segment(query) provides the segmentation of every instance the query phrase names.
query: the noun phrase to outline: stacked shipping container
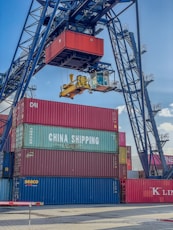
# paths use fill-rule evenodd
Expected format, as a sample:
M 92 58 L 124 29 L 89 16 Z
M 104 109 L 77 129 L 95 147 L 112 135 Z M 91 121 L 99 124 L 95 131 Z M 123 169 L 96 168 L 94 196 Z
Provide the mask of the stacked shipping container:
M 132 153 L 131 146 L 126 146 L 127 152 L 127 170 L 130 171 L 132 170 Z
M 14 164 L 13 157 L 13 153 L 10 153 L 11 143 L 11 139 L 10 134 L 6 141 L 4 148 L 4 151 L 0 152 L 0 201 L 10 200 L 10 191 L 12 183 L 11 176 L 12 178 L 13 168 L 13 162 Z M 6 120 L 7 120 L 8 116 L 4 114 L 0 114 L 0 137 L 3 133 L 4 129 Z
M 117 153 L 118 151 L 117 134 L 112 132 L 83 129 L 58 127 L 53 126 L 49 126 L 24 124 L 25 125 L 19 125 L 16 129 L 16 138 L 15 149 L 26 148 L 44 149 L 57 150 L 66 150 L 87 151 L 100 152 Z
M 58 204 L 66 203 L 70 204 L 81 203 L 119 203 L 119 184 L 118 177 L 119 171 L 118 167 L 119 163 L 118 152 L 118 110 L 99 108 L 86 106 L 24 98 L 19 103 L 14 111 L 13 118 L 12 143 L 12 147 L 15 152 L 14 178 L 14 199 L 38 201 L 42 201 L 46 204 Z M 98 195 L 103 191 L 103 196 Z M 51 194 L 49 198 L 46 194 Z M 74 198 L 75 194 L 79 195 Z
M 124 132 L 120 132 L 118 133 L 119 139 L 119 178 L 122 179 L 126 179 L 128 174 L 128 172 L 132 170 L 132 159 L 131 150 L 131 146 L 127 146 L 126 143 L 126 133 Z
M 15 152 L 15 161 L 14 176 L 20 176 L 18 177 L 29 176 L 61 176 L 66 177 L 70 176 L 77 177 L 103 177 L 118 178 L 118 154 L 99 153 L 91 152 L 71 151 L 38 149 L 21 149 Z
M 121 188 L 123 185 L 124 189 L 121 198 L 121 202 L 126 203 L 172 203 L 173 201 L 173 182 L 172 180 L 150 179 L 129 179 L 125 180 L 121 180 Z
M 8 115 L 2 114 L 0 114 L 0 137 L 2 135 L 6 124 L 7 118 L 8 120 Z M 6 140 L 4 148 L 5 153 L 6 152 L 10 152 L 11 150 L 11 131 L 7 139 Z
M 10 190 L 11 192 L 12 181 L 11 179 L 7 179 L 1 178 L 0 181 L 0 201 L 7 201 L 11 199 L 11 194 Z
M 108 109 L 95 107 L 64 103 L 58 102 L 33 99 L 27 98 L 23 98 L 18 104 L 14 110 L 13 117 L 13 127 L 17 127 L 20 124 L 26 123 L 27 124 L 36 124 L 52 126 L 56 126 L 87 129 L 110 131 L 114 132 L 118 132 L 118 111 L 114 109 Z
M 160 157 L 158 154 L 153 154 L 151 158 L 148 157 L 148 161 L 150 162 L 150 170 L 152 170 L 153 175 L 162 175 L 163 173 L 163 169 Z M 173 155 L 165 155 L 165 160 L 168 167 L 168 168 L 172 168 L 173 166 Z M 155 166 L 157 167 L 157 171 L 156 172 Z
M 124 132 L 119 132 L 119 178 L 122 179 L 126 179 L 127 177 L 127 156 L 126 141 L 126 133 Z
M 0 114 L 0 136 L 3 132 L 5 124 L 6 119 L 7 121 L 8 116 L 4 114 Z
M 32 200 L 37 201 L 39 200 L 44 201 L 44 204 L 50 204 L 48 205 L 57 204 L 90 204 L 113 203 L 115 204 L 120 202 L 119 193 L 119 180 L 112 178 L 97 178 L 89 177 L 91 178 L 83 177 L 82 178 L 76 177 L 40 177 L 31 177 L 19 178 L 17 182 L 18 186 L 19 194 L 16 194 L 19 200 L 30 201 Z

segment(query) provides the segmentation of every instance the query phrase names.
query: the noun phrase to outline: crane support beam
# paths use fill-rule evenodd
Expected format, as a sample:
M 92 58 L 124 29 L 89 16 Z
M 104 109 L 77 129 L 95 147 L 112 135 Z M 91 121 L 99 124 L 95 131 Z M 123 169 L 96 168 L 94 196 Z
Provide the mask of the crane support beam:
M 96 26 L 106 26 L 107 28 L 111 43 L 114 57 L 121 86 L 120 90 L 123 94 L 134 138 L 138 154 L 147 178 L 151 176 L 149 155 L 151 156 L 155 153 L 159 154 L 163 168 L 163 178 L 169 178 L 173 176 L 173 170 L 169 170 L 166 164 L 162 148 L 162 141 L 159 136 L 154 117 L 155 113 L 152 109 L 147 88 L 148 84 L 142 71 L 141 58 L 139 24 L 138 9 L 137 0 L 80 0 L 76 1 L 58 0 L 31 0 L 31 4 L 11 63 L 9 68 L 4 74 L 0 74 L 0 104 L 11 96 L 11 106 L 3 134 L 0 138 L 0 151 L 2 151 L 12 125 L 12 119 L 13 109 L 16 105 L 24 96 L 29 84 L 31 77 L 39 71 L 48 63 L 62 67 L 74 69 L 90 73 L 105 68 L 106 64 L 98 64 L 102 55 L 96 56 L 91 61 L 91 55 L 89 58 L 87 52 L 76 54 L 72 48 L 72 53 L 63 52 L 60 61 L 58 55 L 49 62 L 46 62 L 46 48 L 55 41 L 58 36 L 64 31 L 70 31 L 95 37 L 102 29 Z M 123 29 L 118 16 L 135 3 L 136 1 L 137 29 L 137 33 L 138 45 L 135 44 L 134 34 L 126 29 Z M 86 89 L 90 90 L 91 88 L 85 76 L 78 76 L 76 81 L 71 81 L 70 83 L 63 86 L 60 96 L 73 98 L 75 95 L 80 94 Z M 119 4 L 122 6 L 120 10 L 114 6 Z M 133 55 L 133 60 L 131 57 L 131 52 Z M 114 91 L 118 91 L 116 87 Z
M 147 179 L 151 176 L 149 160 L 148 155 L 158 152 L 162 163 L 163 169 L 163 174 L 168 173 L 168 168 L 164 156 L 160 139 L 155 121 L 149 96 L 147 89 L 147 84 L 145 83 L 144 76 L 142 73 L 139 56 L 140 56 L 140 51 L 137 47 L 134 37 L 134 34 L 126 29 L 123 29 L 120 21 L 112 9 L 107 15 L 107 19 L 109 22 L 107 25 L 109 35 L 111 43 L 119 77 L 121 86 L 121 90 L 124 96 L 125 101 L 128 114 L 134 138 L 138 154 L 143 168 Z M 133 61 L 130 59 L 133 53 Z M 143 81 L 143 84 L 140 82 Z
M 125 3 L 130 5 L 134 2 L 133 0 L 119 1 L 110 0 L 106 1 L 101 0 L 97 1 L 89 0 L 85 1 L 81 0 L 77 1 L 68 1 L 60 0 L 58 6 L 56 10 L 54 19 L 50 29 L 49 29 L 47 38 L 44 43 L 44 47 L 33 73 L 34 75 L 39 71 L 46 65 L 45 60 L 45 55 L 44 51 L 47 45 L 53 41 L 64 29 L 68 29 L 73 31 L 91 35 L 95 35 L 96 27 L 98 21 L 102 19 L 107 12 L 116 5 Z M 1 77 L 2 84 L 0 84 L 0 102 L 4 101 L 18 89 L 20 83 L 20 79 L 29 53 L 30 51 L 29 47 L 30 47 L 36 32 L 35 25 L 41 24 L 42 26 L 40 33 L 36 35 L 39 38 L 34 51 L 33 57 L 35 57 L 38 51 L 39 44 L 42 42 L 42 38 L 44 34 L 47 29 L 47 23 L 44 27 L 44 23 L 47 17 L 50 19 L 50 17 L 57 1 L 58 0 L 47 1 L 49 0 L 32 0 L 24 25 L 23 29 L 12 60 L 10 67 L 6 73 Z M 91 62 L 87 69 L 84 64 L 80 71 L 86 72 L 93 68 Z M 46 13 L 43 19 L 43 21 L 39 21 L 40 17 L 40 13 L 44 7 L 46 9 Z M 60 62 L 57 66 L 61 66 Z M 102 13 L 104 8 L 104 14 Z M 94 66 L 97 63 L 93 63 Z
M 30 42 L 30 48 L 28 51 L 26 56 L 26 60 L 22 63 L 23 69 L 20 76 L 19 81 L 19 83 L 14 96 L 13 99 L 11 107 L 3 134 L 0 140 L 0 151 L 2 151 L 10 131 L 12 124 L 12 119 L 13 109 L 16 105 L 19 100 L 24 97 L 26 91 L 28 87 L 31 77 L 32 77 L 37 64 L 44 47 L 45 42 L 47 38 L 48 34 L 49 31 L 55 16 L 56 10 L 59 4 L 59 1 L 57 1 L 53 12 L 50 19 L 46 30 L 44 33 L 43 37 L 41 39 L 40 37 L 44 20 L 47 12 L 47 10 L 50 0 L 47 0 L 45 6 L 41 8 L 39 6 L 37 9 L 41 10 L 41 14 L 39 14 L 39 18 L 37 18 L 38 22 L 35 31 L 34 36 L 32 36 L 32 40 L 30 37 L 31 44 Z M 20 44 L 23 45 L 22 36 L 24 35 L 28 28 L 28 26 L 27 22 L 30 21 L 31 17 L 33 17 L 33 11 L 35 14 L 36 10 L 35 10 L 31 7 L 35 7 L 33 3 L 35 2 L 33 1 L 32 0 L 29 13 L 28 13 L 24 28 L 20 37 L 20 40 L 14 56 L 12 62 L 13 63 L 14 62 L 16 54 L 20 48 Z M 6 77 L 6 81 L 10 78 L 10 73 L 12 70 L 13 72 L 12 67 L 12 63 L 9 69 Z M 37 49 L 37 53 L 35 55 L 35 53 L 36 48 Z M 5 91 L 2 90 L 1 94 Z M 2 97 L 3 95 L 1 95 L 1 99 Z M 7 81 L 6 84 L 4 85 L 7 85 Z M 27 49 L 29 48 L 28 46 Z

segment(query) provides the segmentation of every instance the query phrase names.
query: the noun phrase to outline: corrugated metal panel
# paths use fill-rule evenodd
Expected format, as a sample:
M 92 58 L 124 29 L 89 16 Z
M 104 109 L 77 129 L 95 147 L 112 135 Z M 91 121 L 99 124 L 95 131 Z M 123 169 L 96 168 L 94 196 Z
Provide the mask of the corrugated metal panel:
M 132 161 L 131 150 L 131 146 L 126 146 L 127 150 L 127 170 L 130 170 L 131 172 L 132 168 Z
M 8 201 L 10 197 L 10 186 L 11 180 L 7 179 L 0 179 L 0 201 Z
M 5 124 L 6 119 L 7 121 L 8 115 L 2 114 L 1 114 L 0 115 L 0 136 L 2 134 L 5 126 L 4 127 Z
M 119 163 L 122 164 L 126 164 L 127 162 L 127 151 L 126 147 L 119 147 Z
M 0 115 L 0 136 L 2 135 L 5 127 L 8 116 L 9 115 L 1 114 Z M 3 150 L 7 152 L 11 151 L 11 134 L 10 132 L 8 137 L 5 141 L 4 147 Z
M 162 165 L 161 160 L 159 155 L 155 154 L 153 154 L 150 160 L 150 156 L 148 156 L 148 159 L 149 161 L 152 166 L 157 165 L 157 169 L 158 168 L 162 169 Z M 166 164 L 170 167 L 172 167 L 173 163 L 173 155 L 163 155 L 165 156 Z
M 3 172 L 3 165 L 4 157 L 4 153 L 2 152 L 0 152 L 0 178 L 2 178 Z
M 18 102 L 18 103 L 13 109 L 12 123 L 12 128 L 18 127 L 17 126 L 17 113 L 19 106 L 20 102 L 24 100 L 22 98 L 22 100 Z
M 165 155 L 165 159 L 167 164 L 172 166 L 173 164 L 173 155 Z
M 64 31 L 64 34 L 66 38 L 65 42 L 67 47 L 72 50 L 75 50 L 89 54 L 91 54 L 99 56 L 103 56 L 104 52 L 104 48 L 103 44 L 104 40 L 100 38 L 97 38 L 93 36 L 85 34 L 79 33 L 77 33 L 73 31 Z
M 118 154 L 112 154 L 88 152 L 79 152 L 47 150 L 26 149 L 22 149 L 21 151 L 15 153 L 15 165 L 14 176 L 64 176 L 87 177 L 113 177 L 118 178 L 118 172 L 119 174 L 118 165 Z
M 3 168 L 3 177 L 6 178 L 12 178 L 13 174 L 14 160 L 14 153 L 12 152 L 4 152 Z
M 172 203 L 173 201 L 173 182 L 172 180 L 150 179 L 128 179 L 126 180 L 125 181 L 125 202 L 128 203 Z
M 46 49 L 45 52 L 45 60 L 46 64 L 51 64 L 53 63 L 49 63 L 55 58 L 58 62 L 61 57 L 60 55 L 66 50 L 66 52 L 71 51 L 69 50 L 87 54 L 89 55 L 93 55 L 98 57 L 102 57 L 104 52 L 103 41 L 103 39 L 97 38 L 96 37 L 84 34 L 66 30 L 59 35 Z
M 3 151 L 8 152 L 12 151 L 11 150 L 11 131 L 9 135 L 6 139 L 5 142 L 3 149 Z
M 75 128 L 94 129 L 98 130 L 113 131 L 118 132 L 118 109 L 113 109 L 103 108 L 88 106 L 80 105 L 65 103 L 50 101 L 41 100 L 29 98 L 23 98 L 18 104 L 13 116 L 13 127 L 15 127 L 22 123 L 47 125 L 54 126 L 70 127 Z
M 126 133 L 124 132 L 119 132 L 119 146 L 124 147 L 126 146 Z
M 127 177 L 127 164 L 119 164 L 119 179 L 126 179 Z
M 18 200 L 23 201 L 40 201 L 47 205 L 47 204 L 51 205 L 60 204 L 110 204 L 108 203 L 116 204 L 120 202 L 119 193 L 120 189 L 119 184 L 119 180 L 111 178 L 80 178 L 70 177 L 72 178 L 66 177 L 27 177 L 23 178 L 19 178 Z
M 17 127 L 16 132 L 16 148 L 32 148 L 41 149 L 72 150 L 85 151 L 98 152 L 117 153 L 118 151 L 117 137 L 117 133 L 113 132 L 93 130 L 65 128 L 61 127 L 50 126 L 32 125 L 25 124 Z
M 12 128 L 11 131 L 11 150 L 12 152 L 15 151 L 16 145 L 16 128 Z
M 131 146 L 126 146 L 127 150 L 127 154 L 131 155 Z

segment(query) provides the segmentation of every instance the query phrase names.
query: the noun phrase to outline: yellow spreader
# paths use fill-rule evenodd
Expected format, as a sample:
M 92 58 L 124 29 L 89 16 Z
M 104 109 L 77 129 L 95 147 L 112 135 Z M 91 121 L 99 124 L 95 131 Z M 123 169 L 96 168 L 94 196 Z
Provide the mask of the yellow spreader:
M 70 83 L 68 84 L 64 84 L 62 87 L 62 89 L 59 96 L 62 97 L 67 97 L 72 99 L 78 94 L 82 94 L 84 90 L 88 89 L 89 90 L 91 89 L 90 85 L 86 76 L 84 76 L 78 75 L 75 81 L 74 78 L 73 80 L 74 76 L 73 74 L 70 74 Z

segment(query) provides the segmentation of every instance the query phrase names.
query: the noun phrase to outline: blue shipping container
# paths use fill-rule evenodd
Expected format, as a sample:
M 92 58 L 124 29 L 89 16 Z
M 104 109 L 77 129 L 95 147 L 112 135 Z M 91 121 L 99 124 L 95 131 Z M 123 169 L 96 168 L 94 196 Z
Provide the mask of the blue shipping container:
M 6 152 L 4 153 L 3 168 L 3 172 L 2 177 L 5 178 L 12 178 L 14 165 L 14 152 Z
M 13 197 L 14 200 L 23 201 L 31 201 L 35 202 L 40 201 L 47 205 L 70 204 L 116 204 L 120 203 L 120 189 L 119 180 L 111 178 L 79 178 L 57 177 L 26 177 L 24 178 L 19 178 L 17 184 L 19 186 L 14 193 L 15 197 Z M 16 181 L 16 177 L 14 180 Z
M 3 165 L 4 157 L 4 153 L 2 152 L 0 152 L 0 179 L 2 177 L 3 173 Z
M 8 179 L 0 179 L 0 201 L 8 201 L 10 200 L 11 188 L 12 180 Z

